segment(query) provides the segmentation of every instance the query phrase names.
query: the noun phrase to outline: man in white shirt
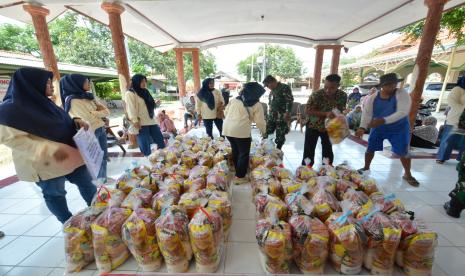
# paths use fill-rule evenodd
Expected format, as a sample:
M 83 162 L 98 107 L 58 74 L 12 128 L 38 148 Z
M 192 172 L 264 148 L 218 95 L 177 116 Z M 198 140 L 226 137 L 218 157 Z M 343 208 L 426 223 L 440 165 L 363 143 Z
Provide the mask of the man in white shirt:
M 386 139 L 392 144 L 392 151 L 398 158 L 399 156 L 405 172 L 403 178 L 411 185 L 416 187 L 420 184 L 411 174 L 411 159 L 409 155 L 410 131 L 410 126 L 408 117 L 411 106 L 411 100 L 410 96 L 405 90 L 396 88 L 399 80 L 394 72 L 380 77 L 380 91 L 370 96 L 363 110 L 362 118 L 360 127 L 356 132 L 356 136 L 361 138 L 368 128 L 372 129 L 369 137 L 367 150 L 365 154 L 365 166 L 359 171 L 365 171 L 369 170 L 376 151 L 383 151 L 383 141 Z

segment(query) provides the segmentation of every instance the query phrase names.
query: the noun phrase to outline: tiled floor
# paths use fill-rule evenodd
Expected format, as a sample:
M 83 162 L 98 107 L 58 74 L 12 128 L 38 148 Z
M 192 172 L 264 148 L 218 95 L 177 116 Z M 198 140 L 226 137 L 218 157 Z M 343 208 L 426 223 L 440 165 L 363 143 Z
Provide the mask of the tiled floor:
M 0 242 L 0 275 L 64 275 L 63 237 L 60 231 L 61 226 L 50 213 L 43 202 L 40 190 L 34 184 L 21 182 L 0 189 L 0 228 L 6 235 Z M 439 233 L 439 244 L 436 253 L 433 275 L 447 275 L 454 276 L 464 275 L 465 267 L 465 216 L 460 219 L 449 218 L 444 212 L 441 205 L 448 198 L 447 193 L 454 185 L 457 175 L 455 171 L 455 160 L 440 166 L 432 160 L 413 160 L 413 174 L 422 182 L 419 188 L 412 188 L 401 180 L 402 169 L 398 160 L 389 159 L 379 154 L 374 159 L 371 175 L 385 192 L 394 192 L 411 209 L 428 222 L 430 226 Z M 263 274 L 258 255 L 258 250 L 254 235 L 254 208 L 251 202 L 251 189 L 247 186 L 234 186 L 233 191 L 233 211 L 234 218 L 229 240 L 225 246 L 225 253 L 218 272 L 232 274 Z M 342 144 L 333 146 L 337 163 L 346 161 L 355 168 L 362 167 L 364 147 L 346 139 Z M 292 131 L 284 148 L 285 154 L 284 165 L 293 170 L 300 164 L 303 147 L 303 135 Z M 72 211 L 76 212 L 85 206 L 76 188 L 72 184 L 67 184 L 69 205 Z M 113 159 L 109 164 L 109 175 L 116 178 L 130 163 L 132 158 Z M 114 273 L 138 274 L 138 269 L 134 260 L 130 259 Z M 84 271 L 72 275 L 98 275 L 94 263 Z M 330 266 L 327 266 L 326 273 L 334 273 Z M 133 158 L 143 163 L 145 158 Z M 322 153 L 318 147 L 317 157 Z M 193 265 L 190 271 L 195 272 Z M 395 272 L 400 275 L 400 269 Z

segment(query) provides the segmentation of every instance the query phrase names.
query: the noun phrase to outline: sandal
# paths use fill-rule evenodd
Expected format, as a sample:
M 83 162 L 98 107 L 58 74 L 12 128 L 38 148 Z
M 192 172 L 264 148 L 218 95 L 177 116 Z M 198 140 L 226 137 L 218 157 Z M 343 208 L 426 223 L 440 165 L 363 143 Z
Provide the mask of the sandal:
M 443 160 L 436 160 L 436 163 L 439 164 L 443 164 L 446 162 Z
M 414 187 L 417 187 L 421 184 L 412 176 L 410 176 L 408 177 L 404 175 L 402 178 L 410 185 Z

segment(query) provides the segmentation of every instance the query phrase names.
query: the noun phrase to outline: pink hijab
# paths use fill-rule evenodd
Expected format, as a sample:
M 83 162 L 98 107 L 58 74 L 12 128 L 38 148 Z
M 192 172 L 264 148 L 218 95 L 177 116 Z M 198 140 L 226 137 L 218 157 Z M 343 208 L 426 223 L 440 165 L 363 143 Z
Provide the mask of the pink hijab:
M 164 114 L 161 112 L 158 115 L 157 114 L 159 122 L 161 131 L 164 132 L 176 133 L 176 129 L 174 123 L 168 116 L 169 115 Z

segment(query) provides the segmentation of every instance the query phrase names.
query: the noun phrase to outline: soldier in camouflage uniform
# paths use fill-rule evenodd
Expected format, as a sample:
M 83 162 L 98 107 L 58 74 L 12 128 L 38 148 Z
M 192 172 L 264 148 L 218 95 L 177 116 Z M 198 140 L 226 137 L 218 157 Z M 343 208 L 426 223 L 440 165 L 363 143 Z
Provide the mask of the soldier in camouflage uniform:
M 460 161 L 457 166 L 458 176 L 458 180 L 454 189 L 449 194 L 451 200 L 445 203 L 444 207 L 448 215 L 457 218 L 459 218 L 462 210 L 465 209 L 465 152 L 461 157 Z M 458 127 L 461 131 L 465 130 L 465 109 L 460 117 Z
M 267 135 L 273 134 L 276 130 L 276 137 L 275 141 L 277 148 L 281 149 L 285 142 L 285 136 L 289 131 L 289 122 L 291 117 L 291 113 L 294 100 L 291 88 L 287 85 L 277 81 L 273 76 L 270 75 L 265 78 L 263 82 L 264 86 L 271 90 L 269 97 L 269 113 L 267 119 Z

